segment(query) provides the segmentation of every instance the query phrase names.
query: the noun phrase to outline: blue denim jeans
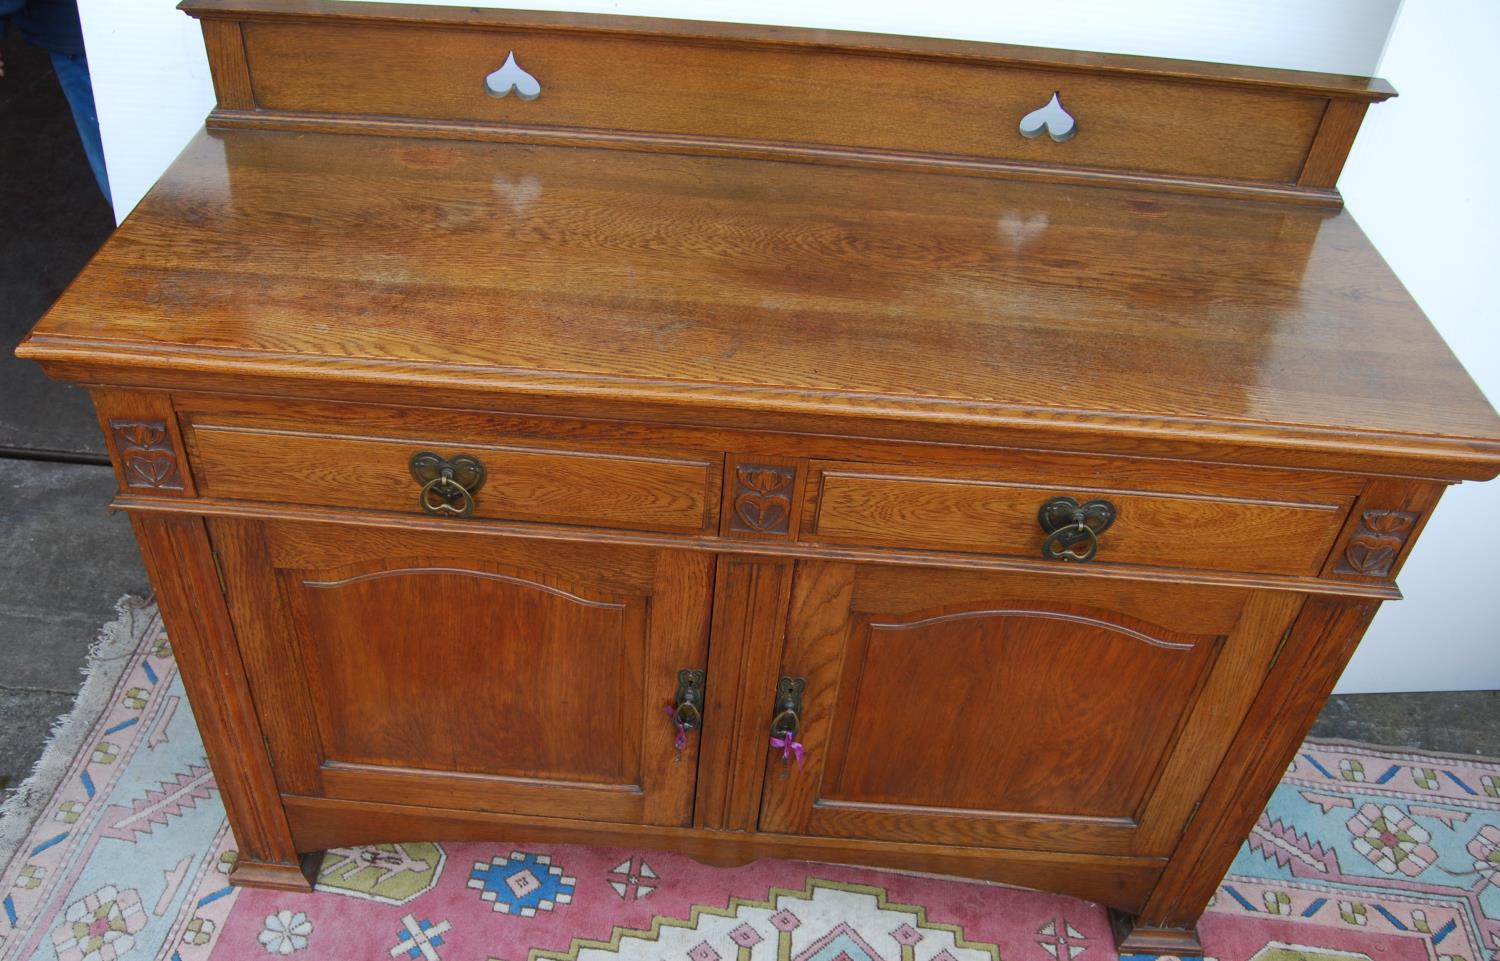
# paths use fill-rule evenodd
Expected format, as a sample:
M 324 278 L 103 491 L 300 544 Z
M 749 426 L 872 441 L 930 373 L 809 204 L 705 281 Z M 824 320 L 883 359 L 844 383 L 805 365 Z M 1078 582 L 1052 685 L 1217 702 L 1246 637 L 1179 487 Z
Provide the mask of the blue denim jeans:
M 86 56 L 81 53 L 66 53 L 49 49 L 54 71 L 67 98 L 90 166 L 97 183 L 106 200 L 112 203 L 91 81 Z M 38 39 L 45 47 L 55 43 L 67 50 L 82 50 L 82 37 L 75 34 L 77 26 L 76 17 L 68 20 L 67 34 Z M 29 0 L 0 0 L 0 36 L 4 36 L 8 18 L 21 12 Z
M 105 200 L 112 203 L 99 126 L 88 65 L 85 55 L 66 55 L 53 52 L 51 58 L 55 72 L 68 101 L 91 169 Z

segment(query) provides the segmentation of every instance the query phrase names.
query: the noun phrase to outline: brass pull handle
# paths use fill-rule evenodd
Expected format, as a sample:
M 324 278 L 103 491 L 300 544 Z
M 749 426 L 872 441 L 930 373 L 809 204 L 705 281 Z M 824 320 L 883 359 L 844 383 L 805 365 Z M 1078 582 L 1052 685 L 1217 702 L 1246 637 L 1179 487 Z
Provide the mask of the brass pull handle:
M 769 747 L 779 751 L 783 764 L 783 778 L 789 777 L 792 759 L 796 760 L 798 768 L 802 767 L 804 760 L 804 745 L 796 738 L 800 729 L 806 680 L 802 677 L 784 676 L 779 679 L 773 717 L 770 726 Z
M 705 671 L 693 669 L 683 669 L 678 672 L 678 684 L 672 714 L 673 723 L 682 731 L 698 730 L 702 725 L 703 718 L 702 711 L 704 701 Z
M 428 450 L 413 456 L 410 462 L 411 475 L 422 485 L 418 497 L 419 505 L 424 512 L 439 515 L 470 516 L 476 507 L 475 495 L 482 487 L 486 478 L 485 467 L 476 459 L 467 455 L 457 455 L 450 460 Z
M 688 732 L 699 729 L 703 720 L 702 714 L 705 679 L 705 672 L 697 669 L 681 669 L 678 673 L 678 686 L 673 704 L 663 706 L 663 711 L 668 715 L 674 730 L 675 761 L 680 762 L 687 744 Z
M 1117 515 L 1116 507 L 1108 500 L 1098 499 L 1081 504 L 1072 497 L 1060 496 L 1049 500 L 1042 505 L 1038 517 L 1039 524 L 1047 535 L 1042 544 L 1043 556 L 1052 560 L 1087 562 L 1096 557 L 1099 547 L 1099 536 L 1111 526 Z
M 770 732 L 773 737 L 794 737 L 800 729 L 806 680 L 801 677 L 784 676 L 779 679 L 773 718 L 770 727 Z

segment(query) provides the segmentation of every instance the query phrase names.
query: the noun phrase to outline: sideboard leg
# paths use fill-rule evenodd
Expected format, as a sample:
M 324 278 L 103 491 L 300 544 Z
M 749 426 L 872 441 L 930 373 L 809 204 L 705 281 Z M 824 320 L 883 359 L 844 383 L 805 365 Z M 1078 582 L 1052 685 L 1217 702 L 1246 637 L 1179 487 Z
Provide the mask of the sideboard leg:
M 296 849 L 236 643 L 203 520 L 179 515 L 159 516 L 136 514 L 131 518 L 190 704 L 237 843 L 238 862 L 229 880 L 240 885 L 309 891 L 320 855 L 304 859 Z
M 1204 951 L 1195 928 L 1150 927 L 1137 924 L 1137 918 L 1111 909 L 1109 914 L 1118 953 L 1123 956 L 1138 954 L 1202 957 Z
M 296 865 L 239 859 L 229 877 L 230 882 L 235 886 L 310 893 L 316 880 L 324 852 L 319 851 L 304 855 Z

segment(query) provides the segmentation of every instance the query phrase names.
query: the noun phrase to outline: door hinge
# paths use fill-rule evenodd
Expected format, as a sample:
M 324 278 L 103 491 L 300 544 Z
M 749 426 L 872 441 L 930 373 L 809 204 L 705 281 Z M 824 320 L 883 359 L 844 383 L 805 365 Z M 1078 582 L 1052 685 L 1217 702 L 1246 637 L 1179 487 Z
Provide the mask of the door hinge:
M 275 754 L 271 747 L 268 736 L 263 734 L 263 743 L 270 766 L 274 770 L 276 766 Z
M 221 592 L 224 597 L 228 598 L 228 589 L 220 555 L 217 551 L 211 551 L 211 554 Z
M 1287 628 L 1279 640 L 1268 665 L 1267 672 L 1275 667 L 1292 632 L 1294 625 Z
M 1202 804 L 1201 800 L 1195 802 L 1188 815 L 1183 825 L 1182 832 L 1185 834 L 1192 824 L 1196 817 Z

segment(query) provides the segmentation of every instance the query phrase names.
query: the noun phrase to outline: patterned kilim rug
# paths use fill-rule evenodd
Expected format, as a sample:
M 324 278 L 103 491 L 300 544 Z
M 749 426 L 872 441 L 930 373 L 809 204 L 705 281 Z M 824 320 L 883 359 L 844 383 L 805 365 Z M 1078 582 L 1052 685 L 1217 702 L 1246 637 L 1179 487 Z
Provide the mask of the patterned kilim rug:
M 224 880 L 235 859 L 234 844 L 164 635 L 152 612 L 148 631 L 62 780 L 0 879 L 0 959 L 234 961 L 272 956 L 311 959 L 666 961 L 1079 961 L 1114 961 L 1105 911 L 1095 904 L 981 883 L 793 862 L 764 861 L 739 869 L 717 869 L 656 851 L 513 843 L 460 844 L 404 843 L 329 852 L 316 894 L 232 890 Z M 1199 928 L 1209 956 L 1221 960 L 1482 961 L 1500 949 L 1500 764 L 1391 752 L 1335 743 L 1309 743 L 1300 753 Z

